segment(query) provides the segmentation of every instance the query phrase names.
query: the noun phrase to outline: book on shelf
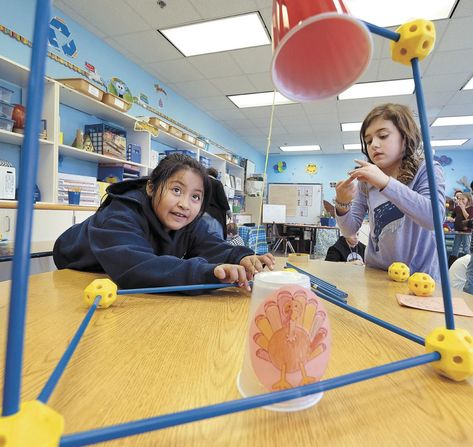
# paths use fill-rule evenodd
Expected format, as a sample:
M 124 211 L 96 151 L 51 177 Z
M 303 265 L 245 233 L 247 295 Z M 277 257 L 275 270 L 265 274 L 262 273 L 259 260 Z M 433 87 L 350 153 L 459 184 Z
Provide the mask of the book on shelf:
M 85 206 L 99 206 L 99 191 L 96 178 L 94 177 L 61 173 L 61 171 L 58 176 L 58 203 L 63 204 L 68 204 L 68 192 L 80 190 L 80 205 Z

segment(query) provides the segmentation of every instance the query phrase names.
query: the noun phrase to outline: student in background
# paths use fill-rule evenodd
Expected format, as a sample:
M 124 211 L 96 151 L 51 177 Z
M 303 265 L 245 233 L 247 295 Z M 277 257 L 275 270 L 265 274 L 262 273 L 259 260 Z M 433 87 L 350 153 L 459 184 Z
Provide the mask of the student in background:
M 453 263 L 449 269 L 449 274 L 450 282 L 452 287 L 459 290 L 463 290 L 466 282 L 466 274 L 467 268 L 471 258 L 470 254 L 458 258 L 454 263 Z
M 231 213 L 229 204 L 222 183 L 217 179 L 218 175 L 218 171 L 214 168 L 208 168 L 207 172 L 209 176 L 211 184 L 211 192 L 208 203 L 205 209 L 205 213 L 204 218 L 208 221 L 210 228 L 218 234 L 222 239 L 226 240 L 226 220 L 227 216 L 231 219 Z
M 338 262 L 352 262 L 358 264 L 364 264 L 364 259 L 365 245 L 358 240 L 358 234 L 346 237 L 344 236 L 340 236 L 336 243 L 328 249 L 325 261 Z
M 107 189 L 108 196 L 95 214 L 83 222 L 72 227 L 60 236 L 55 244 L 53 254 L 56 265 L 59 269 L 67 268 L 92 272 L 105 272 L 122 288 L 136 288 L 221 282 L 236 283 L 241 287 L 249 288 L 248 283 L 255 273 L 263 269 L 263 262 L 271 269 L 275 260 L 271 254 L 256 256 L 249 248 L 233 246 L 209 232 L 206 222 L 200 218 L 209 199 L 210 181 L 204 168 L 193 158 L 179 154 L 174 154 L 163 159 L 149 177 L 112 184 Z
M 465 284 L 463 290 L 465 292 L 473 295 L 473 237 L 470 244 L 470 260 L 467 266 L 466 271 L 466 279 Z M 465 223 L 469 229 L 473 229 L 473 219 L 471 219 L 465 222 Z
M 387 270 L 391 263 L 396 261 L 406 263 L 412 272 L 418 271 L 428 273 L 436 280 L 440 280 L 430 195 L 425 162 L 422 156 L 421 134 L 409 108 L 398 104 L 384 104 L 373 109 L 364 120 L 360 132 L 362 151 L 368 160 L 355 160 L 360 167 L 349 172 L 347 179 L 337 183 L 335 204 L 337 221 L 343 234 L 355 234 L 361 226 L 364 216 L 368 212 L 370 227 L 370 236 L 365 255 L 366 266 Z M 440 209 L 445 211 L 445 184 L 442 169 L 439 163 L 435 163 L 434 167 Z
M 454 220 L 454 231 L 456 232 L 451 254 L 448 261 L 449 266 L 451 266 L 458 256 L 460 252 L 468 254 L 471 240 L 471 230 L 466 226 L 464 222 L 469 219 L 473 218 L 473 214 L 472 197 L 470 193 L 460 193 L 459 195 L 455 194 L 456 204 L 452 216 Z
M 238 226 L 234 223 L 228 223 L 226 229 L 227 227 L 227 242 L 232 245 L 239 246 L 243 246 L 245 245 L 243 239 L 239 235 L 238 230 Z

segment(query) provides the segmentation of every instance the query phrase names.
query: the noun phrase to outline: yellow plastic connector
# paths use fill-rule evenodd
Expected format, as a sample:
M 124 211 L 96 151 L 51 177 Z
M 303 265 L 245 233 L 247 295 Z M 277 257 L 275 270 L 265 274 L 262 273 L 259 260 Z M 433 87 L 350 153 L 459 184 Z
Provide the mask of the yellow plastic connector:
M 428 353 L 436 351 L 442 355 L 439 361 L 431 364 L 438 373 L 456 381 L 461 381 L 466 379 L 473 375 L 473 338 L 466 329 L 457 329 L 451 330 L 441 327 L 433 330 L 426 338 L 425 342 L 426 352 Z
M 84 291 L 84 300 L 87 306 L 90 307 L 92 306 L 96 297 L 100 295 L 101 299 L 98 305 L 99 308 L 107 308 L 115 302 L 117 295 L 117 285 L 107 278 L 102 279 L 97 279 L 88 285 Z
M 410 65 L 412 59 L 416 57 L 420 61 L 430 54 L 434 47 L 436 35 L 434 23 L 430 21 L 422 19 L 418 19 L 402 25 L 395 31 L 400 34 L 400 39 L 396 42 L 391 40 L 391 56 L 393 61 L 401 63 L 405 65 Z
M 410 273 L 410 271 L 409 267 L 405 264 L 401 262 L 394 262 L 389 266 L 388 270 L 388 274 L 389 278 L 393 280 L 398 282 L 402 282 L 406 281 L 409 277 Z
M 34 446 L 49 447 L 57 447 L 64 430 L 64 418 L 59 414 L 43 403 L 39 401 L 29 401 L 22 404 L 19 412 L 13 415 L 4 417 L 0 417 L 0 447 L 30 447 Z
M 435 282 L 429 274 L 420 272 L 416 272 L 408 278 L 408 289 L 412 292 L 417 296 L 427 297 L 432 295 L 435 290 Z

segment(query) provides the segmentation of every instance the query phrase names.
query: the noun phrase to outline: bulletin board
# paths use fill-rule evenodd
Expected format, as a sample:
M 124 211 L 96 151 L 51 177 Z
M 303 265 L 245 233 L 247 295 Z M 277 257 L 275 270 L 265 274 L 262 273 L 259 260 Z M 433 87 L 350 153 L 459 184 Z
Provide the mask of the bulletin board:
M 319 220 L 322 210 L 323 195 L 322 192 L 322 184 L 296 184 L 270 183 L 268 186 L 268 203 L 273 204 L 286 205 L 286 223 L 301 224 L 316 224 Z

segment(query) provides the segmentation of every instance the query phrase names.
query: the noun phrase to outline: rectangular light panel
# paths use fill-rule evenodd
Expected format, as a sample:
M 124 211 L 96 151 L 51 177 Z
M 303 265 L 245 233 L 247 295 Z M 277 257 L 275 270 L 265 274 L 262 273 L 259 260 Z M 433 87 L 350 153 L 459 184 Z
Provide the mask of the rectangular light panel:
M 259 93 L 254 93 L 237 95 L 233 95 L 227 96 L 236 106 L 240 108 L 244 108 L 266 106 L 271 106 L 273 103 L 273 92 L 263 92 Z M 275 105 L 287 104 L 294 103 L 294 102 L 286 98 L 278 92 L 276 92 Z
M 400 80 L 384 81 L 364 83 L 355 84 L 343 92 L 338 97 L 339 100 L 353 99 L 377 97 L 405 95 L 412 94 L 414 91 L 414 79 L 402 79 Z
M 287 152 L 308 151 L 318 151 L 322 148 L 318 145 L 303 145 L 301 146 L 282 146 L 280 147 L 281 151 Z

